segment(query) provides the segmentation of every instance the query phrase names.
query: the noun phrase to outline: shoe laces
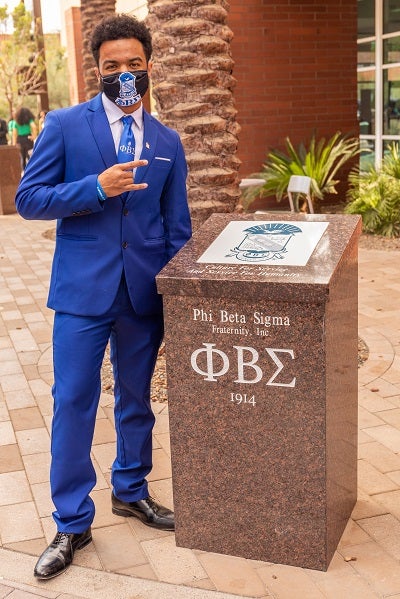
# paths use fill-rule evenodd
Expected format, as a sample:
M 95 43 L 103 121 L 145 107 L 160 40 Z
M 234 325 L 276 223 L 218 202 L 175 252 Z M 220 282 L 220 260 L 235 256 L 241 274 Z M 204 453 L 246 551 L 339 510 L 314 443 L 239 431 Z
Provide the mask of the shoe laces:
M 56 536 L 54 539 L 53 544 L 56 545 L 62 543 L 65 538 L 69 538 L 71 535 L 71 533 L 59 532 L 57 532 Z
M 147 502 L 150 508 L 156 513 L 158 512 L 158 509 L 159 507 L 156 501 L 149 495 L 147 498 Z

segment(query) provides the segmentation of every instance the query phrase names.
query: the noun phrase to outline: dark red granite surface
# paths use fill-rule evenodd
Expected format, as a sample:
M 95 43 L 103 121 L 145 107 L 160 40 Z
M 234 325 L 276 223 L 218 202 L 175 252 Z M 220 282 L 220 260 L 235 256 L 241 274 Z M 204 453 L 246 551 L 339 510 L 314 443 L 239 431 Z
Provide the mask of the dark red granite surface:
M 258 220 L 326 220 L 330 224 L 305 267 L 279 267 L 275 270 L 261 269 L 259 265 L 221 269 L 216 265 L 199 265 L 196 261 L 231 220 L 256 220 L 257 216 L 213 215 L 157 278 L 158 288 L 164 295 L 171 446 L 177 545 L 265 561 L 323 570 L 327 569 L 356 500 L 357 445 L 357 243 L 361 228 L 359 217 L 335 215 L 271 215 Z

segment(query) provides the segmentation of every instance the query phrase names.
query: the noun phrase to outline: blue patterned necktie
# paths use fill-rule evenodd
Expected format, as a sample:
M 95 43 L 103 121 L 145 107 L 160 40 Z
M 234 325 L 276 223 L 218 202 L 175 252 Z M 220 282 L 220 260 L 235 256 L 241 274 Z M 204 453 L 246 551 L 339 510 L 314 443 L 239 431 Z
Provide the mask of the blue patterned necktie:
M 134 137 L 131 126 L 133 121 L 133 117 L 129 115 L 121 118 L 124 127 L 122 133 L 119 144 L 118 151 L 118 162 L 120 163 L 132 161 L 134 160 L 135 150 L 135 142 Z

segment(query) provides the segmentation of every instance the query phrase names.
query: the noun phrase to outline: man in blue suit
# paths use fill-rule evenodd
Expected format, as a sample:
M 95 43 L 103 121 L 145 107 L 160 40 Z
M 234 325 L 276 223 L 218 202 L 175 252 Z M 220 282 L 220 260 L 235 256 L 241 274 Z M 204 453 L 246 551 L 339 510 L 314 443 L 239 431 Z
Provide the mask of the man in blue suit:
M 155 276 L 190 237 L 191 229 L 186 190 L 187 167 L 181 142 L 177 133 L 163 125 L 144 111 L 142 103 L 151 70 L 151 37 L 144 24 L 127 15 L 115 15 L 102 20 L 93 31 L 91 46 L 96 65 L 95 70 L 102 92 L 89 102 L 49 113 L 17 192 L 16 208 L 25 219 L 57 220 L 56 244 L 47 306 L 55 310 L 53 337 L 54 385 L 54 409 L 52 431 L 50 479 L 57 535 L 36 563 L 34 575 L 43 580 L 59 575 L 72 563 L 74 552 L 90 542 L 95 508 L 89 494 L 97 481 L 90 454 L 101 385 L 101 367 L 106 347 L 110 343 L 114 377 L 116 445 L 116 457 L 112 467 L 112 512 L 118 515 L 139 518 L 144 524 L 164 530 L 174 530 L 174 513 L 155 502 L 149 495 L 146 478 L 152 467 L 152 432 L 154 417 L 150 403 L 150 383 L 163 333 L 162 302 L 156 290 Z

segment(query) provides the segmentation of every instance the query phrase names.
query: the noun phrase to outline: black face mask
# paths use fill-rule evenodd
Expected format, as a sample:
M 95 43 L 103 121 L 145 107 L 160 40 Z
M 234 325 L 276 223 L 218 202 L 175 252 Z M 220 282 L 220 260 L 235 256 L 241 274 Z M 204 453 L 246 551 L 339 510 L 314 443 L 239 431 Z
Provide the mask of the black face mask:
M 131 106 L 137 103 L 142 99 L 148 88 L 149 82 L 147 70 L 140 70 L 136 71 L 118 72 L 102 77 L 100 85 L 101 89 L 109 99 L 120 107 L 124 107 Z

